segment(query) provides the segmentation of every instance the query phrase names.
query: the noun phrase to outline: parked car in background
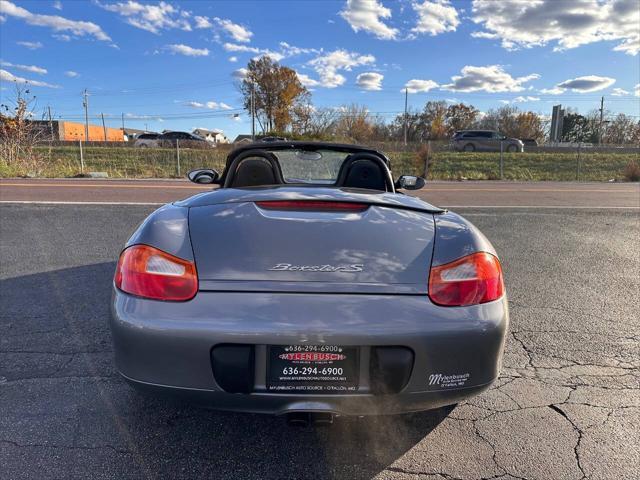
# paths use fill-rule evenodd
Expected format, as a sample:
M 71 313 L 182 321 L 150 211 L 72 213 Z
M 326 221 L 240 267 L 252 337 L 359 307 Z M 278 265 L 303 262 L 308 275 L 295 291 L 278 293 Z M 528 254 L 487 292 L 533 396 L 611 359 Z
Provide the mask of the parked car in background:
M 473 151 L 490 152 L 497 152 L 501 151 L 501 143 L 503 151 L 508 152 L 522 152 L 524 144 L 521 140 L 507 137 L 499 132 L 490 130 L 464 130 L 455 132 L 450 144 L 455 151 L 475 152 Z
M 146 148 L 151 147 L 158 147 L 158 140 L 159 134 L 155 133 L 142 133 L 135 138 L 134 147 Z
M 159 144 L 161 147 L 170 148 L 174 147 L 178 144 L 182 148 L 210 148 L 215 146 L 206 141 L 206 139 L 200 136 L 188 132 L 172 131 L 170 132 L 166 132 L 159 136 Z

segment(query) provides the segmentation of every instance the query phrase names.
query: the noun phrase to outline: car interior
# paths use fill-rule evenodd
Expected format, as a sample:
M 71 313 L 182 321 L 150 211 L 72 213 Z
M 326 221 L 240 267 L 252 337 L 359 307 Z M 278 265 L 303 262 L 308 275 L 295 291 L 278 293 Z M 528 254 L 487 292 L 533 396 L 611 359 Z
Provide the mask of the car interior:
M 271 152 L 263 150 L 254 150 L 241 153 L 227 166 L 223 180 L 223 188 L 242 188 L 272 185 L 286 185 L 277 157 Z M 361 152 L 349 155 L 344 161 L 341 166 L 334 186 L 341 188 L 352 188 L 374 190 L 386 192 L 394 191 L 393 184 L 389 171 L 383 160 L 373 154 Z

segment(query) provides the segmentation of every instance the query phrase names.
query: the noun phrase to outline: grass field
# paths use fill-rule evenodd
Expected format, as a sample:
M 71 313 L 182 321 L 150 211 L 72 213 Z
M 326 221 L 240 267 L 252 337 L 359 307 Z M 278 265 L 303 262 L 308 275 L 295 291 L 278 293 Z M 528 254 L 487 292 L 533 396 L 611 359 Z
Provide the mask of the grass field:
M 192 168 L 207 167 L 222 171 L 230 147 L 204 150 L 181 149 L 179 167 L 176 150 L 172 149 L 109 147 L 88 147 L 83 150 L 84 172 L 105 171 L 111 178 L 171 178 L 182 176 Z M 523 153 L 503 154 L 503 179 L 508 180 L 553 180 L 570 181 L 574 180 L 591 181 L 625 180 L 625 170 L 631 162 L 638 163 L 638 153 L 593 153 L 583 150 L 578 158 L 577 153 Z M 429 179 L 450 180 L 465 179 L 482 180 L 500 179 L 500 153 L 462 153 L 445 151 L 432 154 L 428 175 Z M 36 147 L 36 153 L 40 159 L 38 171 L 11 165 L 0 159 L 0 177 L 13 177 L 29 175 L 45 177 L 72 177 L 81 173 L 80 153 L 78 147 L 72 146 L 57 147 Z M 424 162 L 418 161 L 415 152 L 385 151 L 390 158 L 394 175 L 407 174 L 424 175 Z

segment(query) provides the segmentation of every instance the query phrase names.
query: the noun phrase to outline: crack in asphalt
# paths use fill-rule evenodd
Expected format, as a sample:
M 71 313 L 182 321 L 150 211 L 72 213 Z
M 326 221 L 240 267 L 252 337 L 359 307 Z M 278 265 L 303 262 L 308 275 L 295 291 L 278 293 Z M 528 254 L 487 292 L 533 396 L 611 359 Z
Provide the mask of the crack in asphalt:
M 578 439 L 574 448 L 574 452 L 576 463 L 578 468 L 582 474 L 582 479 L 586 479 L 587 475 L 582 465 L 579 450 L 579 448 L 583 438 L 583 430 L 576 425 L 570 418 L 558 405 L 553 404 L 548 406 L 551 410 L 556 412 L 570 423 L 578 435 Z

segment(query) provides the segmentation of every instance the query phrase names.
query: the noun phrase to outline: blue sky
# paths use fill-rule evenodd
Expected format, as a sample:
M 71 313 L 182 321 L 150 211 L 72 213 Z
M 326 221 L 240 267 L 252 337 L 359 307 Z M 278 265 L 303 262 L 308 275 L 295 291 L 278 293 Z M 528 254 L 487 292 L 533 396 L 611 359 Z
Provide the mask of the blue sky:
M 137 128 L 187 130 L 199 127 L 222 129 L 229 137 L 251 130 L 236 84 L 250 58 L 267 54 L 297 71 L 302 81 L 311 89 L 315 106 L 334 107 L 355 102 L 366 105 L 370 111 L 392 119 L 404 106 L 404 88 L 409 88 L 409 108 L 420 109 L 427 100 L 464 101 L 484 111 L 507 104 L 549 115 L 552 105 L 560 103 L 584 113 L 597 107 L 603 94 L 607 109 L 640 117 L 640 0 L 542 0 L 538 2 L 517 0 L 399 0 L 204 1 L 160 2 L 98 0 L 22 1 L 0 0 L 0 22 L 1 94 L 3 101 L 11 96 L 12 81 L 29 81 L 37 99 L 37 114 L 50 105 L 54 117 L 81 121 L 83 88 L 89 89 L 91 117 L 104 113 L 109 126 L 119 127 L 122 113 L 127 126 Z

